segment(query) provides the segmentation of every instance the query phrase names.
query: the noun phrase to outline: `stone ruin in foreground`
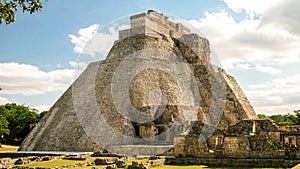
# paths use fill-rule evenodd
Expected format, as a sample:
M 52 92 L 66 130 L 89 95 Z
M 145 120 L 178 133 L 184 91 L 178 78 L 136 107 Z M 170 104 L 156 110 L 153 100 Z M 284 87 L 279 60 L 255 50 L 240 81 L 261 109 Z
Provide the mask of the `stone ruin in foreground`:
M 58 100 L 49 111 L 25 139 L 20 147 L 20 151 L 63 151 L 88 152 L 106 149 L 112 153 L 121 154 L 131 153 L 137 155 L 155 155 L 159 152 L 168 155 L 175 156 L 173 163 L 200 163 L 201 159 L 221 159 L 228 158 L 244 159 L 251 158 L 273 158 L 277 159 L 283 156 L 280 146 L 287 141 L 297 144 L 298 135 L 287 131 L 270 121 L 258 119 L 256 114 L 243 92 L 234 78 L 226 73 L 223 69 L 210 63 L 211 57 L 210 45 L 208 40 L 193 33 L 186 27 L 179 23 L 174 23 L 162 14 L 150 10 L 146 13 L 130 16 L 130 29 L 119 31 L 119 39 L 114 44 L 105 60 L 91 63 L 78 78 Z M 218 164 L 215 160 L 211 163 Z M 213 154 L 210 150 L 214 150 Z

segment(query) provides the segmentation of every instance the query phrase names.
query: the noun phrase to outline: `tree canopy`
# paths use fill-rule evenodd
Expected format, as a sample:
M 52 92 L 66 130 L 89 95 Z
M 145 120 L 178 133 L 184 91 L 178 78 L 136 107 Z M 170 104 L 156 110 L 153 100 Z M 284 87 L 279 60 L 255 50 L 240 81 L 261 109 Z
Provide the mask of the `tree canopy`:
M 28 107 L 21 105 L 17 105 L 14 103 L 10 103 L 12 104 L 7 104 L 0 106 L 0 133 L 1 139 L 0 137 L 2 143 L 13 145 L 19 145 L 24 139 L 30 131 L 40 119 L 40 114 L 37 113 L 37 111 L 33 110 Z
M 26 12 L 30 14 L 40 11 L 42 8 L 42 4 L 41 0 L 0 0 L 0 26 L 4 21 L 6 24 L 10 24 L 16 21 L 16 14 L 19 8 L 20 9 L 21 9 L 24 14 Z
M 278 115 L 275 115 L 267 116 L 263 114 L 258 114 L 258 117 L 261 118 L 269 118 L 275 121 L 280 124 L 293 125 L 300 125 L 300 110 L 296 110 L 295 109 L 294 114 L 290 114 L 289 112 L 289 114 L 281 115 L 282 114 Z
M 8 135 L 10 132 L 8 128 L 8 121 L 6 120 L 7 114 L 7 113 L 2 106 L 1 108 L 0 106 L 0 137 L 5 134 Z

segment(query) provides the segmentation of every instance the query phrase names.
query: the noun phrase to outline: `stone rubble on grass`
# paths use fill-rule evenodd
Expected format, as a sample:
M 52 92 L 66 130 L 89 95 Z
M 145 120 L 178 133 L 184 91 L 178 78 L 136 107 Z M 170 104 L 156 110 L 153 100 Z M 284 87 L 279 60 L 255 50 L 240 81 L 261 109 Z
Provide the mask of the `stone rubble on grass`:
M 110 165 L 115 164 L 117 159 L 115 158 L 98 158 L 94 160 L 95 165 Z
M 100 158 L 96 158 L 93 162 L 84 162 L 57 167 L 53 168 L 56 169 L 64 169 L 80 167 L 89 166 L 94 166 L 93 169 L 113 169 L 117 168 L 136 169 L 147 169 L 151 167 L 155 167 L 160 166 L 165 164 L 165 158 L 158 157 L 152 158 L 146 163 L 140 163 L 136 161 L 134 161 L 135 158 L 125 157 L 115 158 L 117 157 L 108 157 L 110 158 L 98 157 Z M 65 159 L 66 160 L 86 160 L 87 158 L 93 156 L 91 155 L 72 155 L 70 156 L 43 156 L 39 157 L 37 156 L 23 157 L 14 159 L 8 158 L 0 158 L 0 169 L 49 169 L 51 168 L 43 167 L 38 167 L 22 166 L 25 164 L 29 164 L 39 162 L 43 162 L 53 160 Z M 133 160 L 132 165 L 126 165 L 126 161 L 130 161 Z M 100 165 L 106 165 L 104 166 L 98 166 Z M 98 153 L 93 153 L 96 154 Z
M 12 166 L 13 162 L 14 161 L 10 158 L 1 158 L 0 161 L 0 168 L 10 168 Z
M 87 159 L 87 156 L 85 155 L 75 155 L 77 156 L 72 155 L 71 156 L 67 156 L 62 158 L 62 159 L 71 160 L 80 160 L 81 161 L 82 160 L 83 161 Z

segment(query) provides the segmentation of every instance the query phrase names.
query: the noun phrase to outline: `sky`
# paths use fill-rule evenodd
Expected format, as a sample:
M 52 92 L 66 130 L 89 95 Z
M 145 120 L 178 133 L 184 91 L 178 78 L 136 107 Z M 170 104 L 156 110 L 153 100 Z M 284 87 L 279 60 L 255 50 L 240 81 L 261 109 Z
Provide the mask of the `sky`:
M 91 61 L 102 60 L 116 39 L 118 30 L 127 28 L 128 24 L 118 25 L 109 24 L 116 20 L 126 20 L 131 15 L 145 12 L 152 9 L 170 16 L 175 16 L 187 22 L 202 33 L 210 42 L 217 54 L 222 66 L 229 74 L 234 76 L 250 101 L 257 114 L 285 114 L 300 109 L 300 17 L 300 0 L 127 0 L 83 0 L 49 0 L 43 2 L 43 11 L 30 15 L 19 12 L 16 17 L 17 22 L 9 25 L 0 24 L 0 85 L 2 89 L 0 93 L 0 104 L 11 103 L 23 104 L 41 111 L 49 109 L 72 83 L 76 75 L 75 68 L 87 66 L 82 61 L 84 56 L 91 56 Z M 94 40 L 103 41 L 103 47 L 97 48 L 85 49 L 86 44 Z

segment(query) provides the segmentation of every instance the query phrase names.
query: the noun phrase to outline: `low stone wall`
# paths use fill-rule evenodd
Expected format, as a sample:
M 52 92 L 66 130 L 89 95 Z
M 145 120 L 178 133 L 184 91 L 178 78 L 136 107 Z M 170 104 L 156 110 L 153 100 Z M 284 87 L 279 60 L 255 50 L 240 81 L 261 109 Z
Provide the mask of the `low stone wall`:
M 242 151 L 236 152 L 224 151 L 220 151 L 216 150 L 215 152 L 203 152 L 196 154 L 191 155 L 187 154 L 181 154 L 177 152 L 177 154 L 175 154 L 175 156 L 180 158 L 181 157 L 186 158 L 191 157 L 196 158 L 223 159 L 228 159 L 226 158 L 235 159 L 284 159 L 288 158 L 293 159 L 299 159 L 300 161 L 300 152 L 296 152 L 295 154 L 290 153 L 289 156 L 286 156 L 284 150 L 270 151 Z
M 279 159 L 284 159 L 286 158 L 284 150 L 279 150 L 277 151 L 248 151 L 242 152 L 244 151 L 236 152 L 229 152 L 221 151 L 219 152 L 217 151 L 214 153 L 216 158 L 225 158 L 242 159 Z M 289 158 L 300 159 L 300 153 L 296 153 L 296 157 L 292 157 L 292 153 Z
M 276 159 L 227 159 L 218 159 L 198 158 L 167 158 L 166 160 L 166 164 L 181 165 L 198 165 L 219 166 L 223 166 L 244 167 L 274 167 L 279 168 L 277 167 L 289 168 L 293 167 L 300 163 L 300 160 L 296 160 Z

